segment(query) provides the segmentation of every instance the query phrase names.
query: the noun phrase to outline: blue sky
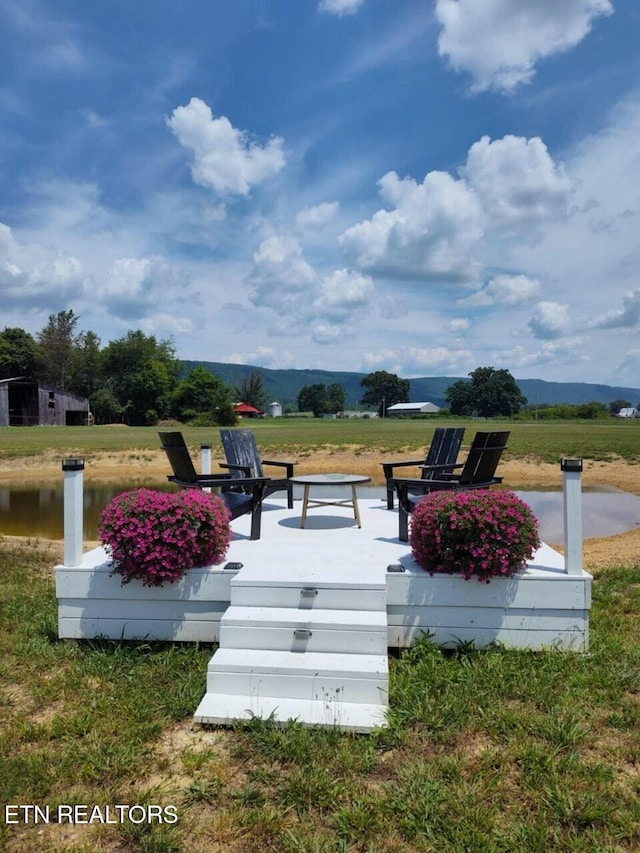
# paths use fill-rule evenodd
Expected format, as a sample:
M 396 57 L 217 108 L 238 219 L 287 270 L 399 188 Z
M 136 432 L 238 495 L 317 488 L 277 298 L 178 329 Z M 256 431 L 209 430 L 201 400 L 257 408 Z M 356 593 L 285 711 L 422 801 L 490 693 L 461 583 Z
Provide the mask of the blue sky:
M 179 357 L 283 367 L 396 372 L 402 376 L 463 375 L 483 364 L 511 370 L 514 377 L 640 385 L 640 4 L 635 0 L 148 0 L 19 0 L 0 1 L 0 325 L 39 331 L 51 313 L 73 308 L 82 329 L 96 331 L 104 344 L 134 329 L 174 340 Z

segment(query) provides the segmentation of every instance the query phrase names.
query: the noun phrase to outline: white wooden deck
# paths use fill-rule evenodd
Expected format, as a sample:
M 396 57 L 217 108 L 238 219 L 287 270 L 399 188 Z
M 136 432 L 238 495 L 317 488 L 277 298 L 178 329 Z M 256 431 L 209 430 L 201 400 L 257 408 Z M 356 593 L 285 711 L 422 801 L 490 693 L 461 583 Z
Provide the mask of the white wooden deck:
M 580 651 L 587 650 L 591 579 L 587 573 L 565 575 L 563 556 L 545 545 L 518 579 L 496 579 L 489 584 L 447 575 L 430 577 L 413 562 L 408 544 L 399 541 L 397 512 L 387 510 L 383 500 L 360 499 L 361 529 L 349 509 L 334 506 L 318 507 L 309 512 L 304 530 L 300 528 L 301 501 L 290 511 L 283 500 L 269 499 L 265 504 L 260 541 L 249 540 L 249 519 L 243 516 L 232 523 L 234 536 L 225 562 L 242 563 L 240 570 L 217 568 L 192 570 L 181 583 L 153 590 L 135 582 L 122 587 L 117 577 L 111 577 L 109 564 L 101 548 L 84 554 L 80 566 L 56 568 L 60 637 L 97 637 L 216 641 L 221 644 L 208 665 L 206 693 L 195 714 L 197 722 L 225 724 L 254 714 L 365 731 L 383 723 L 388 700 L 387 646 L 406 646 L 427 630 L 442 646 L 472 639 L 479 647 L 495 641 L 518 648 L 558 647 Z M 403 571 L 388 571 L 388 566 L 402 567 Z

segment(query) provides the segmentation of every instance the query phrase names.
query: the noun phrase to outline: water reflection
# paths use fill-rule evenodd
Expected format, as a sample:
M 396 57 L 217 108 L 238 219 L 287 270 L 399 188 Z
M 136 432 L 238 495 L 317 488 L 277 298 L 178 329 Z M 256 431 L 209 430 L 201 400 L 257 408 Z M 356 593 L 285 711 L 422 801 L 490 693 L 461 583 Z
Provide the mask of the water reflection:
M 63 538 L 63 485 L 34 488 L 19 487 L 0 488 L 0 534 L 59 539 Z M 640 497 L 622 492 L 583 492 L 583 530 L 585 537 L 608 536 L 640 526 Z M 561 492 L 522 491 L 517 494 L 530 505 L 539 520 L 541 536 L 546 542 L 561 543 L 563 538 L 563 497 Z M 125 484 L 84 484 L 84 539 L 89 540 L 97 539 L 97 524 L 101 510 L 117 494 L 144 484 L 130 482 Z M 384 488 L 372 487 L 359 489 L 358 493 L 363 498 L 385 498 Z M 152 488 L 166 490 L 175 488 L 167 484 L 152 484 Z M 293 492 L 297 500 L 302 493 Z

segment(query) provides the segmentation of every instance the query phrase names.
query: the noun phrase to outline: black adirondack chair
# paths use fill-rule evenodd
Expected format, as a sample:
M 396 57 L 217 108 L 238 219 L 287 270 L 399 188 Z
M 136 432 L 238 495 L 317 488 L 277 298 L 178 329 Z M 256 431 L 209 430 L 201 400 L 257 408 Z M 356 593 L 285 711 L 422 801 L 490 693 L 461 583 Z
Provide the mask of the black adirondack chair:
M 414 507 L 424 495 L 437 490 L 461 490 L 487 488 L 502 482 L 502 477 L 495 476 L 496 469 L 507 444 L 510 431 L 503 432 L 480 432 L 476 433 L 465 462 L 450 467 L 463 469 L 458 473 L 438 473 L 439 466 L 435 466 L 433 478 L 427 480 L 394 478 L 393 484 L 398 496 L 399 510 L 399 540 L 408 542 L 408 518 Z
M 421 480 L 432 479 L 436 472 L 434 466 L 443 466 L 438 468 L 438 473 L 444 474 L 452 472 L 455 464 L 465 431 L 464 428 L 447 428 L 437 427 L 435 431 L 426 458 L 418 460 L 407 460 L 381 463 L 386 481 L 387 509 L 394 509 L 394 490 L 393 481 L 395 468 L 406 467 L 422 467 Z
M 220 436 L 226 458 L 226 463 L 220 463 L 221 467 L 229 469 L 231 477 L 267 477 L 265 485 L 265 497 L 278 491 L 286 491 L 288 508 L 293 508 L 293 485 L 289 480 L 293 476 L 295 463 L 261 459 L 256 443 L 253 431 L 249 429 L 220 429 Z M 271 477 L 265 474 L 263 466 L 275 466 L 286 469 L 286 477 Z
M 160 439 L 174 473 L 167 477 L 169 481 L 175 483 L 182 489 L 193 488 L 202 489 L 208 487 L 220 489 L 219 495 L 227 506 L 233 519 L 245 514 L 251 514 L 251 526 L 250 539 L 255 540 L 260 539 L 261 527 L 261 514 L 266 478 L 262 477 L 251 477 L 241 478 L 228 476 L 224 474 L 201 474 L 197 473 L 181 432 L 159 432 Z

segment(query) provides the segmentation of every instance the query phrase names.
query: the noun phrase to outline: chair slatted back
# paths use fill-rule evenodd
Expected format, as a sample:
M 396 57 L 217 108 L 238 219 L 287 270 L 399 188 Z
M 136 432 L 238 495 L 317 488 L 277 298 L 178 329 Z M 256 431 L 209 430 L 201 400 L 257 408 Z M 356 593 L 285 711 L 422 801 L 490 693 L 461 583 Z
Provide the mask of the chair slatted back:
M 502 454 L 506 447 L 510 431 L 501 432 L 478 432 L 475 436 L 459 478 L 459 485 L 472 485 L 480 483 L 488 483 L 493 479 Z
M 192 459 L 181 432 L 159 432 L 159 434 L 163 448 L 166 453 L 175 477 L 179 480 L 197 485 L 197 473 L 193 463 Z
M 220 434 L 227 464 L 249 466 L 251 477 L 265 477 L 263 470 L 253 431 L 249 429 L 221 429 Z M 241 477 L 246 475 L 239 471 L 231 472 L 230 476 Z
M 437 427 L 435 431 L 425 462 L 426 465 L 455 465 L 465 431 L 465 428 L 449 428 Z M 440 468 L 437 472 L 422 471 L 422 479 L 436 478 L 445 473 L 450 473 L 454 468 L 444 469 Z

